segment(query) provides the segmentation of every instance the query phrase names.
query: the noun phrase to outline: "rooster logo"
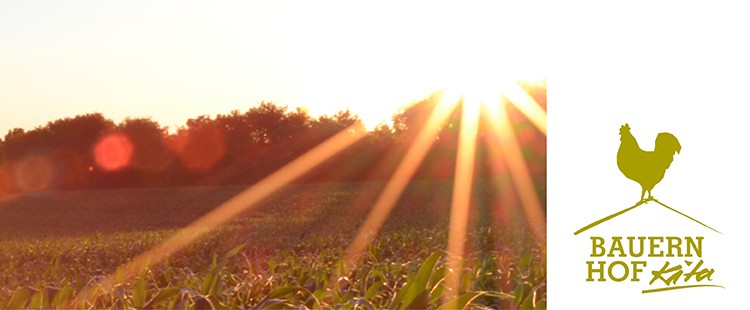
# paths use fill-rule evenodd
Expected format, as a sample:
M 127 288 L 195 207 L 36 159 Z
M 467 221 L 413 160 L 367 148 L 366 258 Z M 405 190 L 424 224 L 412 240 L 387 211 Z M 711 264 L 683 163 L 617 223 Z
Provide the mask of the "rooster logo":
M 656 138 L 654 151 L 645 151 L 640 148 L 637 141 L 630 131 L 630 126 L 626 124 L 620 127 L 620 138 L 621 142 L 617 156 L 617 162 L 619 170 L 628 178 L 640 184 L 642 188 L 641 202 L 649 201 L 654 199 L 651 192 L 655 185 L 659 183 L 664 177 L 666 171 L 670 166 L 673 160 L 674 154 L 681 152 L 681 145 L 675 136 L 669 133 L 663 132 L 658 134 Z M 644 197 L 648 191 L 648 198 Z
M 631 133 L 629 124 L 620 126 L 620 145 L 617 156 L 617 166 L 624 176 L 640 184 L 642 189 L 641 198 L 636 204 L 586 225 L 574 233 L 574 236 L 610 220 L 649 202 L 653 202 L 720 234 L 719 231 L 659 201 L 652 196 L 651 191 L 664 177 L 674 158 L 681 150 L 681 146 L 678 140 L 674 135 L 664 132 L 657 134 L 654 151 L 645 151 L 640 148 L 635 138 Z M 644 196 L 648 191 L 648 197 Z

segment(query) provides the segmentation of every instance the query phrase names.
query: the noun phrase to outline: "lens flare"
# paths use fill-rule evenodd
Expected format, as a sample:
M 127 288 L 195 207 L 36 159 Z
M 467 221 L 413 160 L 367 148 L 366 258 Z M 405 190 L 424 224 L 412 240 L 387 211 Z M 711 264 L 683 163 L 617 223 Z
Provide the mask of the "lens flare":
M 133 154 L 133 144 L 127 136 L 120 134 L 110 134 L 101 139 L 96 145 L 94 149 L 95 163 L 101 168 L 108 171 L 113 171 L 122 169 L 126 167 L 130 164 Z
M 502 157 L 510 173 L 523 209 L 529 227 L 536 240 L 544 246 L 546 243 L 546 218 L 541 201 L 536 191 L 528 166 L 523 157 L 521 147 L 505 110 L 507 101 L 503 99 L 503 104 L 499 105 L 487 105 L 488 111 L 484 115 L 492 129 L 492 134 L 488 135 L 492 142 L 488 143 L 490 152 L 493 157 Z M 546 129 L 546 114 L 542 114 L 540 121 Z
M 390 213 L 432 145 L 441 127 L 455 107 L 456 98 L 444 94 L 439 103 L 434 109 L 427 122 L 421 130 L 394 173 L 391 177 L 359 231 L 345 253 L 345 261 L 349 267 L 355 266 L 367 246 L 379 232 Z
M 325 161 L 339 153 L 361 139 L 364 135 L 360 127 L 353 125 L 343 130 L 296 159 L 219 206 L 195 221 L 166 240 L 122 265 L 114 272 L 83 291 L 67 305 L 69 307 L 86 302 L 98 290 L 106 290 L 111 289 L 111 283 L 121 283 L 131 278 L 147 268 L 161 262 L 199 237 L 221 225 L 241 213 L 251 211 L 261 201 Z
M 524 114 L 546 137 L 547 132 L 546 117 L 546 113 L 538 102 L 516 82 L 507 82 L 501 85 L 503 97 L 507 98 L 510 102 Z
M 17 188 L 23 192 L 33 192 L 46 190 L 50 188 L 55 175 L 55 170 L 53 164 L 47 156 L 41 155 L 30 155 L 25 157 L 13 165 L 13 174 Z
M 444 298 L 445 302 L 457 297 L 460 291 L 460 279 L 461 274 L 469 217 L 469 209 L 471 202 L 471 198 L 476 149 L 476 143 L 478 131 L 479 115 L 481 106 L 477 98 L 465 97 L 463 106 L 457 158 L 456 159 L 456 173 L 452 196 L 449 231 L 448 246 L 447 251 L 448 255 L 447 268 L 453 271 L 446 276 L 446 285 L 448 289 Z

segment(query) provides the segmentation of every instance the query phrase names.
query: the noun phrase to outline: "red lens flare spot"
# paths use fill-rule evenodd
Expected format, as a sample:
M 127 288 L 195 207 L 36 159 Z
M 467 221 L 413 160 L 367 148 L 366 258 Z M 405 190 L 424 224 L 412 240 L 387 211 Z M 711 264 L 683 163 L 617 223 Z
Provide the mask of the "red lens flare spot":
M 24 192 L 30 192 L 43 191 L 49 189 L 55 175 L 55 169 L 48 157 L 39 155 L 31 155 L 25 157 L 13 165 L 13 173 L 16 185 L 18 189 Z
M 133 144 L 127 136 L 120 134 L 110 134 L 101 139 L 95 146 L 94 151 L 95 161 L 98 167 L 108 171 L 118 170 L 126 167 L 130 164 L 133 154 Z

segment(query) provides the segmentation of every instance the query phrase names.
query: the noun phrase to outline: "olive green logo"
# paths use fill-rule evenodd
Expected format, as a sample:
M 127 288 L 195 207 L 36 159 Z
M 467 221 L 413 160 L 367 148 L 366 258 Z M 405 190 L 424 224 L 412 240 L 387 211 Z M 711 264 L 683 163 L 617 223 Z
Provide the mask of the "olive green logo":
M 675 153 L 679 153 L 681 149 L 681 145 L 675 136 L 666 132 L 659 133 L 656 138 L 654 151 L 645 151 L 640 148 L 637 141 L 630 131 L 630 126 L 626 124 L 620 127 L 620 139 L 621 143 L 617 155 L 617 164 L 620 171 L 628 178 L 640 184 L 642 188 L 641 201 L 654 200 L 650 190 L 664 178 L 666 171 L 670 166 L 673 160 Z M 644 196 L 647 191 L 649 195 L 645 200 Z
M 608 237 L 590 236 L 591 250 L 589 256 L 593 259 L 586 262 L 588 273 L 586 282 L 607 281 L 621 282 L 629 279 L 633 282 L 640 282 L 638 275 L 647 268 L 647 264 L 656 262 L 662 266 L 652 270 L 649 285 L 661 283 L 664 287 L 644 289 L 641 293 L 649 293 L 696 287 L 724 287 L 710 283 L 715 269 L 706 267 L 703 260 L 703 236 L 614 236 Z M 652 202 L 719 234 L 719 231 L 688 215 L 675 209 L 656 199 L 651 192 L 665 177 L 675 158 L 682 150 L 682 146 L 674 134 L 666 132 L 659 133 L 656 137 L 653 151 L 642 150 L 628 123 L 619 127 L 620 145 L 617 152 L 616 163 L 621 173 L 627 178 L 641 185 L 640 199 L 633 205 L 589 224 L 574 232 L 575 236 L 643 205 L 651 205 Z M 679 262 L 674 261 L 674 257 L 685 258 Z M 661 257 L 663 261 L 653 261 Z

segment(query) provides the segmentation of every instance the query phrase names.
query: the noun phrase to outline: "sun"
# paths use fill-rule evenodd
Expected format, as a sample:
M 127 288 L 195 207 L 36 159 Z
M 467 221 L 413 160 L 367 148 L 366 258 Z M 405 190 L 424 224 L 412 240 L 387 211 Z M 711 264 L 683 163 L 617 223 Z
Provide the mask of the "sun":
M 506 101 L 517 107 L 546 135 L 546 113 L 532 97 L 513 80 L 501 79 L 496 76 L 466 74 L 458 76 L 445 90 L 442 100 L 431 111 L 425 124 L 418 129 L 414 142 L 410 145 L 345 252 L 343 258 L 347 268 L 353 268 L 381 228 L 425 157 L 441 127 L 458 105 L 459 101 L 452 98 L 463 98 L 461 121 L 448 232 L 447 257 L 446 267 L 453 270 L 460 270 L 466 245 L 475 165 L 479 120 L 484 117 L 488 118 L 491 129 L 496 135 L 488 135 L 492 140 L 488 144 L 493 158 L 504 161 L 519 197 L 525 217 L 536 241 L 542 245 L 546 244 L 546 218 L 510 120 L 502 110 Z M 110 282 L 122 282 L 135 276 L 141 270 L 164 260 L 200 237 L 241 213 L 253 210 L 259 202 L 358 141 L 364 135 L 351 135 L 352 125 L 325 141 L 190 224 L 178 233 L 123 265 L 99 283 L 90 291 L 83 291 L 77 300 L 87 300 L 93 296 L 93 291 L 103 288 Z M 446 277 L 446 285 L 448 293 L 444 296 L 445 302 L 456 297 L 460 287 L 459 272 Z
M 461 101 L 471 109 L 479 109 L 483 105 L 495 104 L 500 102 L 501 92 L 499 85 L 494 83 L 490 83 L 480 78 L 469 76 L 467 76 L 461 79 L 457 79 L 443 88 L 443 92 L 446 99 L 455 102 Z
M 475 110 L 482 115 L 487 114 L 505 113 L 504 104 L 510 104 L 520 111 L 542 132 L 546 134 L 546 112 L 529 94 L 520 84 L 527 83 L 533 85 L 546 85 L 546 77 L 540 77 L 519 79 L 508 76 L 503 76 L 488 74 L 480 74 L 474 72 L 464 74 L 452 79 L 442 89 L 444 100 L 456 103 L 461 102 L 470 113 Z

